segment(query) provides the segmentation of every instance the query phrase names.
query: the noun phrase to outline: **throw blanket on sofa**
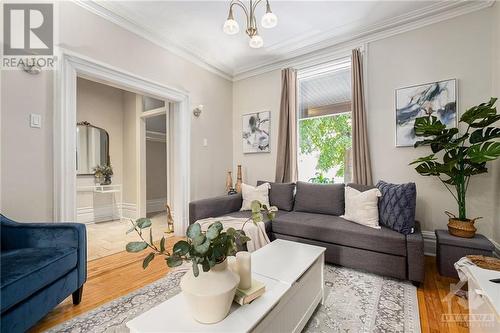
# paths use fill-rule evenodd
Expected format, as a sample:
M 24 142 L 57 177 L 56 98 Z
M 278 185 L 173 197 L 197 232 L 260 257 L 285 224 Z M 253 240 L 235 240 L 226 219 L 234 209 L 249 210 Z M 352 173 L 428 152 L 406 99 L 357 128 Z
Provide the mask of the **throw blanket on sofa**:
M 266 233 L 264 223 L 259 223 L 258 222 L 256 226 L 252 221 L 246 223 L 244 229 L 245 233 L 251 240 L 247 242 L 247 248 L 249 252 L 253 252 L 271 242 L 270 241 Z M 213 218 L 208 218 L 196 221 L 200 224 L 203 231 L 206 231 L 211 224 L 218 221 L 222 223 L 225 230 L 231 227 L 237 230 L 241 229 L 247 218 L 236 218 L 228 216 L 227 217 Z

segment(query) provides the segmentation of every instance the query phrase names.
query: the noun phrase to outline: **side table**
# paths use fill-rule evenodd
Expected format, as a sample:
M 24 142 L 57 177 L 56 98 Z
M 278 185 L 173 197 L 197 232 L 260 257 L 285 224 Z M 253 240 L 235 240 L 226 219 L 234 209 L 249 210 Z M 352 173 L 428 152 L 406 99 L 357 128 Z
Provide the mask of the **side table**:
M 454 263 L 466 255 L 477 255 L 492 256 L 492 253 L 494 246 L 486 237 L 480 234 L 476 234 L 474 238 L 463 238 L 455 236 L 449 234 L 447 230 L 435 230 L 436 238 L 436 259 L 439 275 L 458 278 L 458 274 L 454 267 Z

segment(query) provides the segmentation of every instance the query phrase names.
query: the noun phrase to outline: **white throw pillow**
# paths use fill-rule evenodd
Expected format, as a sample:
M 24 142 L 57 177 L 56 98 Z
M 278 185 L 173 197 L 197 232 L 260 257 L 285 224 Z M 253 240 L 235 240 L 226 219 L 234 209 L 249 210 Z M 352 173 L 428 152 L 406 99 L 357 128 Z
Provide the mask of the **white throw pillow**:
M 242 192 L 243 202 L 240 211 L 244 211 L 251 210 L 251 204 L 254 200 L 258 200 L 260 203 L 269 207 L 269 194 L 270 184 L 268 183 L 261 184 L 260 186 L 255 187 L 242 183 Z
M 381 195 L 381 192 L 376 188 L 361 192 L 346 185 L 345 190 L 345 214 L 340 217 L 350 221 L 373 228 L 380 229 L 379 222 L 378 203 L 378 199 Z

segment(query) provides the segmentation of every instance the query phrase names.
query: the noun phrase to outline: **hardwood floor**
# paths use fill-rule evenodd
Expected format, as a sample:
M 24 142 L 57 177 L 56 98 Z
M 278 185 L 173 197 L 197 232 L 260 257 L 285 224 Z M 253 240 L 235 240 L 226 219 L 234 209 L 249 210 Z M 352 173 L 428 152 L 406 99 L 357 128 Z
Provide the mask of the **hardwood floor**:
M 31 332 L 41 332 L 49 328 L 95 308 L 114 299 L 129 293 L 153 282 L 165 276 L 169 270 L 165 262 L 162 258 L 155 258 L 145 271 L 142 267 L 142 262 L 145 256 L 145 253 L 133 253 L 122 252 L 88 262 L 88 268 L 87 281 L 84 286 L 83 297 L 81 302 L 78 306 L 74 306 L 72 302 L 71 296 L 65 300 L 34 327 L 32 328 Z M 171 252 L 173 245 L 181 238 L 173 237 L 168 239 L 166 248 Z
M 458 282 L 458 279 L 443 277 L 438 274 L 436 266 L 435 257 L 426 257 L 425 268 L 426 270 L 425 283 L 418 288 L 417 295 L 419 303 L 419 310 L 422 332 L 437 332 L 448 333 L 457 332 L 464 333 L 469 332 L 467 319 L 468 311 L 466 299 L 455 296 L 451 296 L 449 300 L 446 298 L 450 291 L 450 285 Z M 453 319 L 448 322 L 447 318 L 451 317 L 450 314 L 453 314 Z
M 169 269 L 161 258 L 156 258 L 144 272 L 141 265 L 144 254 L 133 254 L 122 252 L 113 255 L 88 262 L 88 279 L 84 287 L 83 299 L 80 305 L 74 307 L 70 297 L 58 306 L 39 323 L 30 332 L 40 332 L 99 306 L 142 287 L 166 275 Z M 468 332 L 467 321 L 462 321 L 446 323 L 442 319 L 442 314 L 468 315 L 468 310 L 459 304 L 466 301 L 455 296 L 448 303 L 446 299 L 451 283 L 457 283 L 455 279 L 442 277 L 436 272 L 435 257 L 426 257 L 426 275 L 425 282 L 419 287 L 417 292 L 422 332 Z M 170 249 L 179 238 L 170 238 L 168 244 Z

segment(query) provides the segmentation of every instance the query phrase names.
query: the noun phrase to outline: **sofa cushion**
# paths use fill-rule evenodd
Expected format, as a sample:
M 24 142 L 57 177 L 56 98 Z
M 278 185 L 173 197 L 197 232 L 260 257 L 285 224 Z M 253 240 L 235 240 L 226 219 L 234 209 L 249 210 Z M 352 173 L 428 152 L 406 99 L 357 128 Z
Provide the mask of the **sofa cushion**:
M 406 240 L 405 236 L 397 232 L 384 227 L 377 229 L 371 228 L 353 223 L 337 216 L 299 212 L 289 212 L 291 213 L 281 215 L 272 221 L 272 229 L 274 233 L 293 236 L 330 243 L 395 255 L 406 256 Z
M 344 184 L 315 184 L 303 182 L 298 182 L 297 187 L 294 210 L 298 212 L 304 212 L 335 215 L 339 216 L 344 214 Z
M 243 183 L 241 186 L 242 192 L 242 196 L 243 200 L 242 205 L 240 211 L 250 211 L 252 208 L 252 201 L 259 201 L 263 205 L 269 206 L 269 191 L 270 185 L 269 183 L 265 183 L 261 185 L 256 187 Z
M 292 211 L 294 203 L 294 199 L 295 183 L 283 183 L 267 182 L 271 186 L 269 192 L 269 199 L 270 205 L 275 206 L 281 210 L 288 211 Z M 257 184 L 258 186 L 262 184 L 267 183 L 264 181 L 258 181 Z
M 391 184 L 383 181 L 379 181 L 376 186 L 380 191 L 382 195 L 379 201 L 379 223 L 387 227 L 406 235 L 410 234 L 414 231 L 415 223 L 416 197 L 416 188 L 415 183 L 397 184 Z
M 1 311 L 3 312 L 12 306 L 27 298 L 34 293 L 62 277 L 76 267 L 77 263 L 77 249 L 73 248 L 51 248 L 25 248 L 6 251 L 2 251 L 0 258 L 1 264 L 0 282 L 1 296 Z
M 365 191 L 359 191 L 349 186 L 345 186 L 345 213 L 341 217 L 349 221 L 377 229 L 380 229 L 379 223 L 378 204 L 378 199 L 381 195 L 380 191 L 376 188 Z

